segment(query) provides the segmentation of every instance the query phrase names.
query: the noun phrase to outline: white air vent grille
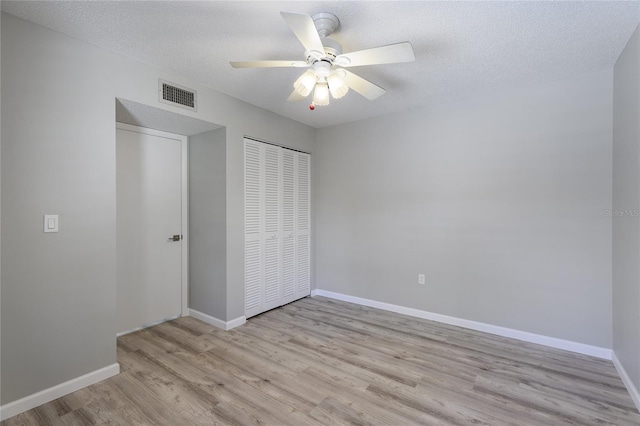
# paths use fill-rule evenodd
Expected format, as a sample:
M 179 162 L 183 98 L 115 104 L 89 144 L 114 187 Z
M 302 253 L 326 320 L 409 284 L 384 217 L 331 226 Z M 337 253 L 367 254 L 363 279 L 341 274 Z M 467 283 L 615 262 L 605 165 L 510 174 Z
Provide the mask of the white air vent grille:
M 195 111 L 197 110 L 197 93 L 193 90 L 159 79 L 159 102 L 165 103 Z

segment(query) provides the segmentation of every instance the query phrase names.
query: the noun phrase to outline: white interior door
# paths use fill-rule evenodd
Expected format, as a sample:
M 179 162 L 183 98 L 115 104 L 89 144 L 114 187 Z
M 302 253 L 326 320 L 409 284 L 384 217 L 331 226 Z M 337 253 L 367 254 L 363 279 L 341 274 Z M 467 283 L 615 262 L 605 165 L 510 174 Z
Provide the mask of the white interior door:
M 183 147 L 186 143 L 186 137 L 118 124 L 116 141 L 117 189 L 117 273 L 118 332 L 124 332 L 141 327 L 182 314 L 184 299 L 182 262 L 184 241 L 181 235 L 187 231 L 182 229 L 183 185 Z

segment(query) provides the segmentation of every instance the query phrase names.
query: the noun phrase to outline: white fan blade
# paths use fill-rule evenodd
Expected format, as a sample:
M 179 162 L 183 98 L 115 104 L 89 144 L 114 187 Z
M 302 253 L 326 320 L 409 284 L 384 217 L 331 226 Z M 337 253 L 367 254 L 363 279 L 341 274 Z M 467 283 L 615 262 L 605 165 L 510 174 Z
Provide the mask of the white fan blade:
M 348 67 L 368 65 L 408 62 L 414 61 L 415 57 L 412 46 L 408 41 L 400 43 L 363 50 L 353 52 L 337 56 L 335 60 L 335 64 L 344 67 Z
M 320 55 L 321 58 L 325 55 L 322 43 L 312 18 L 307 15 L 290 13 L 286 12 L 281 12 L 281 15 L 299 40 L 308 52 L 313 55 L 315 52 L 315 56 Z
M 349 87 L 350 88 L 371 101 L 386 93 L 386 90 L 374 84 L 369 81 L 354 74 L 346 70 L 342 70 L 345 74 L 344 80 Z
M 288 98 L 287 101 L 302 101 L 308 98 L 301 95 L 300 95 L 295 89 Z
M 269 60 L 262 61 L 230 61 L 231 66 L 235 68 L 255 68 L 278 67 L 308 67 L 309 65 L 305 61 Z

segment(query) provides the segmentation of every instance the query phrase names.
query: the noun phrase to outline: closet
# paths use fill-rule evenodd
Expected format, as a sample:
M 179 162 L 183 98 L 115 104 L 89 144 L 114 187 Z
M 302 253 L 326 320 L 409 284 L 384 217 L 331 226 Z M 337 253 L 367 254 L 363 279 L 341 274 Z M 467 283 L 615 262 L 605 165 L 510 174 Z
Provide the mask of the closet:
M 245 317 L 250 317 L 309 295 L 310 287 L 310 155 L 308 154 L 245 138 Z

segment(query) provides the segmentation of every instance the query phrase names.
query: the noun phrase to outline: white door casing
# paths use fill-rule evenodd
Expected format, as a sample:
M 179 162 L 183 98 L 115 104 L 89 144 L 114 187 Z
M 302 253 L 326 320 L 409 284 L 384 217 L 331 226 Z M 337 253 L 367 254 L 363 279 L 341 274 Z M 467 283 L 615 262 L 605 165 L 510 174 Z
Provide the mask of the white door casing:
M 117 123 L 116 153 L 117 223 L 116 227 L 118 332 L 122 333 L 140 328 L 170 318 L 187 314 L 187 255 L 187 242 L 184 238 L 187 234 L 187 138 L 183 136 Z M 171 241 L 172 235 L 180 235 L 180 241 Z

